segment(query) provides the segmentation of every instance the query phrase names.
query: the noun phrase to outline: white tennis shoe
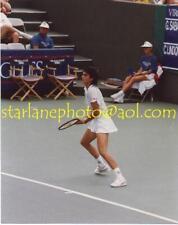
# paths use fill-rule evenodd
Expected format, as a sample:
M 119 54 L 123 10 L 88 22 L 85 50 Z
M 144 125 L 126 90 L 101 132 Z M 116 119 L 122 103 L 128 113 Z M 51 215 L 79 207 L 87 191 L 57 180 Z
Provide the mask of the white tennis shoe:
M 112 99 L 115 99 L 119 97 L 119 95 L 120 97 L 119 92 L 116 93 L 110 96 Z
M 123 96 L 124 96 L 124 95 L 123 91 L 120 91 L 116 93 L 110 96 L 110 97 L 114 99 L 114 100 Z
M 124 97 L 125 95 L 123 91 L 119 91 L 119 92 L 114 94 L 110 96 L 114 101 L 115 102 L 119 103 L 123 103 L 124 101 Z
M 95 170 L 94 173 L 99 175 L 104 174 L 110 171 L 111 169 L 110 170 L 109 166 L 106 165 L 102 166 L 102 167 L 98 165 Z
M 110 184 L 110 186 L 114 188 L 119 187 L 123 187 L 127 185 L 127 181 L 126 180 L 123 176 L 122 174 L 119 174 L 116 179 L 115 179 L 113 183 Z
M 124 96 L 120 96 L 122 97 L 115 98 L 114 101 L 114 102 L 119 103 L 123 103 L 124 101 Z

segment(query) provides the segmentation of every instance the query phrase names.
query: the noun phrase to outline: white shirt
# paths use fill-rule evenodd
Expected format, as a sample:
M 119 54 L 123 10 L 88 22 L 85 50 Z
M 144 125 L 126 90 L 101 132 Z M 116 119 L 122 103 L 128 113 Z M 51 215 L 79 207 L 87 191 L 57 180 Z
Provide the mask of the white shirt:
M 91 103 L 93 102 L 97 102 L 101 110 L 103 110 L 107 109 L 106 105 L 103 98 L 102 94 L 99 88 L 93 85 L 90 85 L 88 89 L 86 87 L 84 88 L 85 92 L 86 102 L 89 107 L 91 107 Z
M 93 102 L 97 102 L 101 111 L 104 112 L 98 117 L 88 122 L 88 129 L 95 133 L 109 133 L 116 132 L 117 130 L 117 129 L 111 118 L 108 116 L 107 112 L 107 108 L 105 103 L 101 92 L 98 87 L 94 86 L 95 85 L 90 85 L 88 89 L 86 87 L 84 88 L 85 92 L 86 101 L 87 105 L 91 108 L 91 103 Z
M 12 25 L 10 21 L 6 15 L 4 13 L 0 12 L 0 27 L 4 26 L 5 25 L 11 26 L 12 28 Z

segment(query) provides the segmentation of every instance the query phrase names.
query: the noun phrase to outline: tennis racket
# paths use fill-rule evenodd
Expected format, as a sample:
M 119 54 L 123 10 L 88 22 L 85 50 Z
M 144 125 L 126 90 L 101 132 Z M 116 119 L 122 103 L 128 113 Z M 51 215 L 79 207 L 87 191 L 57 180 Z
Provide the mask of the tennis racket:
M 58 127 L 58 130 L 63 130 L 68 128 L 76 124 L 79 120 L 80 119 L 74 119 L 70 120 L 64 123 Z

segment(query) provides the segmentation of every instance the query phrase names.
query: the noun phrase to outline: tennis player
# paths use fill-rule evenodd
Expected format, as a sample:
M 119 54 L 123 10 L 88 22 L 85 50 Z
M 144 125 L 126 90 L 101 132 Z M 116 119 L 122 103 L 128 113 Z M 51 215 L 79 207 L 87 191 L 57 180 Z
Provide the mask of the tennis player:
M 82 76 L 82 80 L 84 84 L 84 88 L 87 105 L 91 108 L 91 115 L 84 119 L 79 120 L 78 124 L 88 124 L 88 128 L 84 134 L 81 140 L 81 145 L 95 158 L 97 162 L 97 166 L 95 170 L 95 174 L 102 174 L 108 172 L 111 167 L 115 175 L 115 180 L 111 183 L 111 187 L 119 187 L 126 186 L 127 182 L 120 170 L 116 161 L 107 150 L 108 144 L 109 134 L 118 130 L 110 117 L 108 118 L 101 113 L 107 110 L 106 106 L 101 92 L 97 86 L 98 75 L 96 69 L 90 67 L 90 68 L 86 69 L 84 74 Z M 90 143 L 96 139 L 97 143 L 97 149 Z

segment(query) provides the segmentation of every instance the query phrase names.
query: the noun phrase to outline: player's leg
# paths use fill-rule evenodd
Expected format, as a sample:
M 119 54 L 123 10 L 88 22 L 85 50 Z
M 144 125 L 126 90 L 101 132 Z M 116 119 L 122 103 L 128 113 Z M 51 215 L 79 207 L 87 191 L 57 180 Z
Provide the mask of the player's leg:
M 100 155 L 98 151 L 91 143 L 92 141 L 96 139 L 96 133 L 91 132 L 91 130 L 87 129 L 82 138 L 80 142 L 83 147 L 97 160 L 98 165 L 95 171 L 95 173 L 101 172 L 107 169 L 108 169 L 108 167 L 101 156 Z
M 109 134 L 102 133 L 98 133 L 97 136 L 97 144 L 100 155 L 104 158 L 112 169 L 114 169 L 118 167 L 118 165 L 116 161 L 115 161 L 111 155 L 107 150 L 108 144 L 108 138 Z
M 111 185 L 111 187 L 119 187 L 126 186 L 127 184 L 126 180 L 123 176 L 120 170 L 116 161 L 112 156 L 107 150 L 108 144 L 108 140 L 109 134 L 102 133 L 98 133 L 97 136 L 97 141 L 98 149 L 100 153 L 101 156 L 106 160 L 109 165 L 113 170 L 113 173 L 114 171 L 116 177 L 114 181 Z
M 99 153 L 95 147 L 91 144 L 92 141 L 96 139 L 96 134 L 92 132 L 88 129 L 87 129 L 82 138 L 80 142 L 83 147 L 87 150 L 88 150 L 88 151 L 93 157 L 97 159 L 99 157 Z

